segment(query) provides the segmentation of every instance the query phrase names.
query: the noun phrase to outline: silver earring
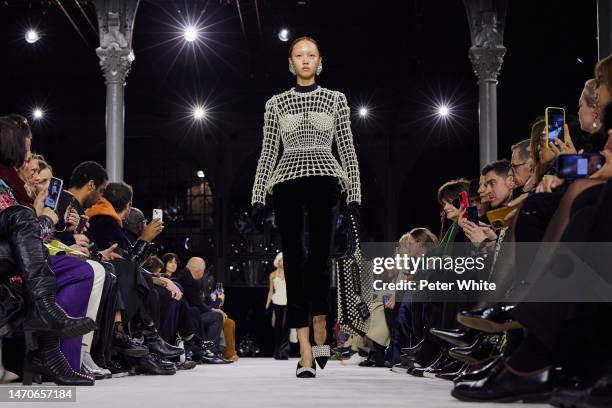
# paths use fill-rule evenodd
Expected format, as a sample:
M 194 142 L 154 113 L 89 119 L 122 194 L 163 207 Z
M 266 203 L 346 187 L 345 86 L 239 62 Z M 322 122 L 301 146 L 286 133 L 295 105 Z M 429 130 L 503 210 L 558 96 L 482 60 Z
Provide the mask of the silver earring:
M 592 126 L 594 127 L 592 128 L 597 128 L 598 126 L 597 122 L 595 121 L 597 120 L 594 120 Z
M 290 62 L 289 65 L 289 70 L 291 74 L 296 75 L 296 72 L 294 67 Z
M 319 64 L 316 70 L 316 74 L 318 77 L 321 73 L 323 68 L 322 64 L 323 63 Z

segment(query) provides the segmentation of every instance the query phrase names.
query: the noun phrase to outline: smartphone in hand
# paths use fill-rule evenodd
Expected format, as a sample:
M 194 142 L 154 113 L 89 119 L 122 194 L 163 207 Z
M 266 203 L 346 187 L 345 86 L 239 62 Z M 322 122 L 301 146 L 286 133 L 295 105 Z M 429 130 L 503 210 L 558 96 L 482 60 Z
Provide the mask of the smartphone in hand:
M 563 108 L 555 107 L 547 107 L 545 111 L 545 126 L 547 137 L 547 142 L 549 146 L 553 143 L 555 138 L 560 138 L 564 136 L 565 112 Z
M 49 182 L 48 190 L 48 194 L 44 201 L 44 206 L 52 209 L 56 211 L 59 200 L 60 194 L 62 190 L 63 186 L 63 180 L 55 177 L 52 177 Z

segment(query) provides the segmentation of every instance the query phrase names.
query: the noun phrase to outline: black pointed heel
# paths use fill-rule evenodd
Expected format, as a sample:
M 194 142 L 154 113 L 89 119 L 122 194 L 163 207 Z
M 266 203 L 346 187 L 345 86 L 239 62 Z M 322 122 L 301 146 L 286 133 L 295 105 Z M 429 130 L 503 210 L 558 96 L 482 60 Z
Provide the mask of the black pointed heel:
M 59 347 L 59 340 L 57 336 L 49 335 L 41 335 L 38 339 L 39 348 L 35 351 L 27 351 L 23 371 L 23 385 L 32 385 L 33 382 L 42 383 L 43 376 L 59 385 L 79 386 L 82 385 L 94 385 L 94 379 L 88 376 L 73 371 Z
M 313 357 L 317 364 L 319 365 L 320 369 L 324 369 L 331 355 L 330 349 L 330 345 L 318 345 L 312 347 L 312 351 Z
M 296 371 L 296 377 L 299 378 L 312 378 L 316 377 L 316 366 L 314 361 L 313 361 L 312 366 L 311 368 L 305 367 L 303 367 L 300 363 L 300 361 L 298 361 Z

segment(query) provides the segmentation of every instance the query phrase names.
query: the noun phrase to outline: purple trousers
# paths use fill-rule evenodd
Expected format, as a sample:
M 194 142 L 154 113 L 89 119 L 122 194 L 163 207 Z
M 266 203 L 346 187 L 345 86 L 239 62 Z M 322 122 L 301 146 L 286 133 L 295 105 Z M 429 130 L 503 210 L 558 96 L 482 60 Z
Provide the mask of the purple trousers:
M 50 260 L 51 268 L 56 276 L 57 288 L 57 302 L 65 311 L 70 317 L 82 317 L 86 316 L 88 304 L 92 289 L 94 277 L 93 268 L 86 262 L 73 257 L 65 256 L 50 256 Z M 81 360 L 82 336 L 77 338 L 63 339 L 60 342 L 60 348 L 73 370 L 77 372 L 81 372 Z

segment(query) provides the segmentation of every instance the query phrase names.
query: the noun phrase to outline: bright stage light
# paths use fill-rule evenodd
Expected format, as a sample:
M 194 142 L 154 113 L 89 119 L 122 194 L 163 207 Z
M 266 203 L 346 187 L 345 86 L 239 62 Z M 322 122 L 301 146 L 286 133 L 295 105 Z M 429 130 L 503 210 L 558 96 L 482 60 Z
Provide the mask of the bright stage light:
M 280 30 L 278 34 L 278 37 L 280 41 L 287 42 L 289 39 L 289 33 L 288 29 L 284 28 Z
M 450 113 L 448 106 L 444 105 L 442 105 L 438 107 L 438 115 L 443 118 L 447 117 Z
M 197 173 L 197 177 L 200 178 L 204 178 L 205 176 L 205 174 L 203 170 L 198 170 Z
M 366 117 L 368 114 L 368 109 L 365 107 L 361 107 L 359 110 L 359 115 L 362 117 Z
M 36 43 L 40 38 L 40 37 L 37 31 L 33 29 L 31 29 L 26 32 L 25 37 L 26 42 L 27 42 L 30 44 Z
M 39 108 L 35 108 L 32 113 L 32 115 L 35 120 L 39 120 L 43 118 L 44 116 L 44 112 L 43 110 Z
M 192 42 L 197 40 L 199 35 L 199 32 L 196 26 L 187 26 L 184 30 L 184 39 L 188 42 Z
M 199 106 L 197 107 L 195 107 L 193 111 L 193 115 L 194 119 L 199 120 L 201 120 L 205 118 L 206 114 L 206 112 L 204 108 Z

